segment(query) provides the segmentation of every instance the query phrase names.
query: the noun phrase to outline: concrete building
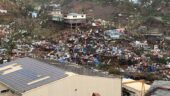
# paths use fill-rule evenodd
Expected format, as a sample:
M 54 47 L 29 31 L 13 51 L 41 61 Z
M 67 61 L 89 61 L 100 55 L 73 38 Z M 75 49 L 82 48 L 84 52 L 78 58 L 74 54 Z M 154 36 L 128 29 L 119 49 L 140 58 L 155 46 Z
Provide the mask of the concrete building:
M 60 9 L 53 11 L 49 13 L 50 17 L 52 21 L 63 21 L 63 14 L 62 14 Z
M 61 5 L 59 4 L 51 4 L 47 6 L 46 9 L 49 16 L 49 19 L 53 21 L 59 21 L 57 22 L 63 21 L 63 15 L 61 9 Z
M 9 12 L 6 10 L 0 9 L 0 13 L 5 14 Z
M 27 58 L 21 58 L 11 62 L 1 65 L 0 66 L 0 96 L 121 96 L 121 79 L 119 78 L 100 77 L 96 76 L 79 75 L 71 72 L 63 71 L 63 70 L 40 61 L 26 57 Z
M 64 16 L 64 18 L 65 22 L 72 23 L 83 23 L 86 19 L 86 14 L 70 13 Z
M 81 24 L 86 22 L 86 14 L 70 13 L 68 15 L 67 13 L 64 17 L 64 21 L 65 23 L 74 24 Z

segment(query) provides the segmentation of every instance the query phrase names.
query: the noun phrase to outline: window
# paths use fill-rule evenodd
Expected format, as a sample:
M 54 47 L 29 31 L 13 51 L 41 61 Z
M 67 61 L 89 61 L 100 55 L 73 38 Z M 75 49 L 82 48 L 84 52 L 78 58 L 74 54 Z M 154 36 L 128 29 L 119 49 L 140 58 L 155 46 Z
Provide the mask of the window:
M 93 93 L 92 96 L 102 96 L 98 93 Z
M 76 18 L 78 16 L 73 16 L 73 18 Z
M 9 89 L 5 89 L 7 90 L 2 90 L 1 93 L 5 93 L 9 92 Z

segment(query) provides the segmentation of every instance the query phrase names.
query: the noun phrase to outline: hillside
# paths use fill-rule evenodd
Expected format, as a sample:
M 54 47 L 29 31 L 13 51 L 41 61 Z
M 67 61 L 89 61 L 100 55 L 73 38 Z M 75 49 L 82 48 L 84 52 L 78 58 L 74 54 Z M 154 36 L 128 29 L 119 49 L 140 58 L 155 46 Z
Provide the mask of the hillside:
M 81 13 L 82 12 L 88 14 L 89 17 L 92 18 L 98 18 L 106 20 L 113 21 L 116 23 L 119 23 L 119 25 L 126 26 L 128 26 L 127 25 L 131 27 L 131 31 L 135 30 L 140 26 L 147 26 L 149 31 L 156 28 L 159 28 L 160 31 L 168 31 L 166 32 L 170 33 L 170 28 L 167 26 L 170 26 L 170 1 L 168 0 L 153 0 L 152 2 L 147 0 L 139 0 L 141 1 L 140 4 L 135 4 L 126 0 L 122 1 L 124 0 L 118 1 L 120 0 L 63 0 L 63 10 L 67 10 L 64 12 L 77 12 Z
M 72 12 L 85 13 L 89 16 L 87 17 L 90 18 L 102 19 L 115 22 L 115 24 L 120 25 L 123 27 L 128 27 L 131 31 L 135 29 L 135 30 L 140 26 L 147 26 L 149 30 L 155 28 L 166 31 L 170 33 L 169 30 L 170 30 L 168 26 L 170 26 L 170 1 L 168 0 L 153 0 L 152 2 L 147 0 L 138 0 L 141 2 L 137 4 L 130 2 L 127 0 L 24 0 L 20 1 L 16 0 L 3 0 L 5 1 L 0 1 L 0 8 L 3 8 L 9 10 L 10 16 L 10 18 L 15 17 L 21 17 L 26 14 L 27 10 L 32 10 L 31 8 L 35 7 L 35 6 L 44 4 L 49 3 L 59 3 L 63 6 L 62 7 L 64 13 Z M 4 17 L 8 19 L 8 16 L 4 16 Z

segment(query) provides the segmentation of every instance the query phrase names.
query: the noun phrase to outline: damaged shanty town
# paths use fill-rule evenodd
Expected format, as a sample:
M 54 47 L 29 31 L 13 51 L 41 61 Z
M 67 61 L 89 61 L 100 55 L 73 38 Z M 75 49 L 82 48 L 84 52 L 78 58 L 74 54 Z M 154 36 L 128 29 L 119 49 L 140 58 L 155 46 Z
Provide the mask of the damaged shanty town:
M 112 14 L 113 19 L 108 19 L 109 17 L 110 3 L 103 9 L 98 5 L 89 1 L 74 0 L 65 7 L 63 2 L 50 2 L 39 5 L 34 4 L 34 7 L 27 5 L 16 0 L 16 5 L 10 2 L 11 8 L 8 8 L 3 1 L 4 5 L 0 4 L 0 18 L 5 18 L 0 20 L 2 22 L 0 25 L 0 88 L 0 96 L 34 96 L 39 95 L 50 96 L 54 96 L 58 95 L 63 96 L 80 96 L 78 95 L 87 96 L 170 96 L 170 36 L 169 37 L 170 29 L 170 21 L 166 19 L 167 21 L 160 17 L 159 16 L 151 17 L 145 21 L 139 20 L 141 14 L 140 14 L 135 11 L 133 13 L 115 11 Z M 137 2 L 138 0 L 126 0 L 129 2 L 137 4 L 135 6 L 142 4 Z M 154 2 L 145 3 L 145 6 L 150 6 Z M 124 4 L 122 0 L 115 0 L 115 2 L 122 2 L 120 5 Z M 100 10 L 106 12 L 100 15 Z M 35 74 L 38 79 L 33 80 Z M 90 84 L 85 87 L 81 87 L 88 83 Z M 63 86 L 61 89 L 55 85 Z M 164 26 L 166 27 L 164 29 L 158 28 Z M 69 93 L 63 91 L 69 89 Z M 162 0 L 163 4 L 164 4 L 166 0 Z M 74 85 L 75 79 L 76 80 L 75 87 Z M 49 88 L 47 92 L 46 86 Z M 73 94 L 70 90 L 74 90 Z M 91 90 L 87 88 L 86 87 L 92 88 Z M 168 1 L 167 5 L 170 5 Z

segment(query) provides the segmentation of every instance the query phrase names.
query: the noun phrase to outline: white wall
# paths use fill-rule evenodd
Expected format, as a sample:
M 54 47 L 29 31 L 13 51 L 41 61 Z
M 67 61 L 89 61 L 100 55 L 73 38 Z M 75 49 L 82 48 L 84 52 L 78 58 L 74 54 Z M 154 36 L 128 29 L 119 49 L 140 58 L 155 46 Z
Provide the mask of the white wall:
M 61 11 L 53 11 L 49 13 L 51 14 L 49 15 L 57 15 L 60 16 L 58 15 L 62 16 L 62 15 Z
M 0 13 L 7 13 L 7 10 L 0 9 Z
M 121 79 L 119 78 L 112 78 L 94 77 L 88 76 L 77 75 L 73 76 L 67 77 L 63 79 L 62 79 L 44 86 L 42 86 L 38 88 L 28 91 L 27 92 L 22 95 L 24 96 L 92 96 L 93 91 L 94 92 L 98 93 L 102 96 L 121 96 Z
M 75 15 L 68 15 L 65 17 L 63 18 L 66 19 L 86 19 L 86 15 L 84 14 L 79 14 Z

